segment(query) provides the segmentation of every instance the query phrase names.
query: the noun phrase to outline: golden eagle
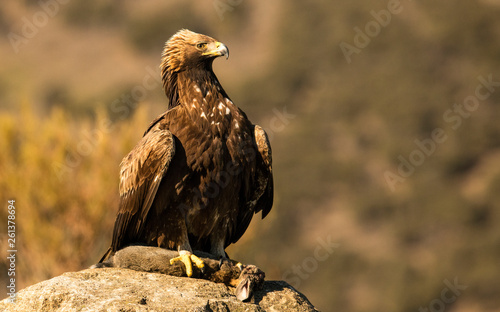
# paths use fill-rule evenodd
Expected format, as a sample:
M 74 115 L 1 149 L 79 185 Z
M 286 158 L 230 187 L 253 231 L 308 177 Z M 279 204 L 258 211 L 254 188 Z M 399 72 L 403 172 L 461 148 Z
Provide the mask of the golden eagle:
M 161 71 L 164 90 L 169 100 L 168 110 L 153 121 L 134 149 L 122 160 L 120 174 L 120 204 L 114 227 L 111 246 L 101 260 L 103 262 L 118 250 L 130 245 L 146 245 L 178 250 L 182 261 L 191 276 L 192 261 L 201 268 L 204 264 L 192 254 L 193 250 L 205 251 L 219 257 L 226 257 L 225 248 L 232 243 L 237 242 L 246 230 L 254 214 L 261 211 L 263 219 L 269 212 L 273 202 L 273 180 L 271 162 L 271 148 L 267 135 L 261 127 L 250 122 L 244 112 L 232 102 L 220 84 L 212 69 L 213 60 L 220 56 L 230 56 L 226 46 L 210 37 L 184 29 L 176 33 L 167 41 L 162 56 Z

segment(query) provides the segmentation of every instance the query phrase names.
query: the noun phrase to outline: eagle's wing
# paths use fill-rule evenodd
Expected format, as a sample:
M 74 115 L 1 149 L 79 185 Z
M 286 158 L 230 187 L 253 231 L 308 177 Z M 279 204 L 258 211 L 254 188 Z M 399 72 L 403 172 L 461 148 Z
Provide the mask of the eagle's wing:
M 255 196 L 258 196 L 256 206 L 256 212 L 262 211 L 262 218 L 265 218 L 272 208 L 274 190 L 272 168 L 272 155 L 271 146 L 266 132 L 259 126 L 255 124 L 254 133 L 259 154 L 261 158 L 258 162 L 258 166 L 262 166 L 258 170 L 260 173 L 257 179 L 258 181 L 258 187 L 255 192 Z
M 119 189 L 120 193 L 120 205 L 114 229 L 112 243 L 112 249 L 115 251 L 123 247 L 126 237 L 136 237 L 141 231 L 162 179 L 167 171 L 175 152 L 175 147 L 174 138 L 171 132 L 165 129 L 160 128 L 161 122 L 161 118 L 154 122 L 136 146 L 123 160 L 121 164 Z
M 254 213 L 262 211 L 262 218 L 264 218 L 271 210 L 273 203 L 273 194 L 272 155 L 271 148 L 267 134 L 260 126 L 254 124 L 254 137 L 258 153 L 256 153 L 256 173 L 255 182 L 252 189 L 253 191 L 240 209 L 234 233 L 231 236 L 230 241 L 226 243 L 226 246 L 239 240 L 248 227 L 252 218 Z

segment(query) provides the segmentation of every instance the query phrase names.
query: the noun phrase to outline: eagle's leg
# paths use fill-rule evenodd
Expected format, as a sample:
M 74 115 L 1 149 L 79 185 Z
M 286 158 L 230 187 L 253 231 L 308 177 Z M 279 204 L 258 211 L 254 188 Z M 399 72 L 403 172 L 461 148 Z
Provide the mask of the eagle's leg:
M 180 261 L 185 264 L 186 272 L 187 277 L 191 277 L 193 273 L 192 264 L 193 262 L 203 273 L 204 269 L 204 262 L 190 251 L 186 250 L 179 250 L 179 256 L 171 259 L 170 258 L 170 262 L 171 266 L 174 262 L 179 261 Z
M 224 246 L 225 239 L 220 239 L 216 236 L 211 238 L 211 246 L 210 253 L 215 256 L 219 258 L 219 268 L 223 268 L 222 267 L 225 263 L 235 265 L 242 264 L 238 262 L 231 260 L 225 251 Z

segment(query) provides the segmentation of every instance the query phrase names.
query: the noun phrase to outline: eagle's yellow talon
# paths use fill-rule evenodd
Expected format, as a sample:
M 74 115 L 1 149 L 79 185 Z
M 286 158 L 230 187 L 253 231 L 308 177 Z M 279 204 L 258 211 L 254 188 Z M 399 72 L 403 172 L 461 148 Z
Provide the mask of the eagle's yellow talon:
M 182 260 L 182 256 L 180 256 L 170 259 L 170 265 L 173 265 L 176 261 L 180 261 L 183 262 Z
M 193 262 L 202 272 L 204 269 L 204 263 L 201 259 L 196 256 L 192 254 L 181 254 L 180 256 L 170 259 L 170 264 L 173 265 L 176 261 L 180 261 L 185 264 L 186 272 L 186 276 L 191 277 L 193 273 L 192 264 Z
M 239 261 L 236 265 L 240 270 L 241 272 L 243 269 L 243 264 L 240 262 Z
M 199 269 L 203 272 L 204 268 L 204 263 L 200 258 L 195 255 L 191 254 L 193 255 L 190 255 L 191 260 L 196 266 Z

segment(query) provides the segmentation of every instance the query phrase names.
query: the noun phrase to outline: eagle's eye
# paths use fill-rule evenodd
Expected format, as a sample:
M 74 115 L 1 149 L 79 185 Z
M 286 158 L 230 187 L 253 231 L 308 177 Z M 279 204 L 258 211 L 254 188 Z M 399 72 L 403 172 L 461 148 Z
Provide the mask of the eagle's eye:
M 204 49 L 207 45 L 207 43 L 203 43 L 205 42 L 201 43 L 197 43 L 196 46 L 196 47 L 201 50 L 202 49 Z

